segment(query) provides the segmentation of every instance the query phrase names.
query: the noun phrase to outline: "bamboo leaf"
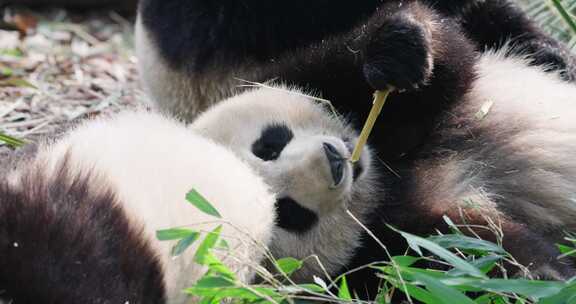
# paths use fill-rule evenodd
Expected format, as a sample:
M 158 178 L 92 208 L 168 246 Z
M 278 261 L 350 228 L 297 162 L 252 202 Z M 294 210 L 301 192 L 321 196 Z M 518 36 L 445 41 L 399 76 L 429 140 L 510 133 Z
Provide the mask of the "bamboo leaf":
M 219 218 L 221 218 L 221 216 L 217 210 L 198 192 L 194 189 L 192 189 L 186 196 L 187 201 L 189 202 L 203 212 L 209 215 Z

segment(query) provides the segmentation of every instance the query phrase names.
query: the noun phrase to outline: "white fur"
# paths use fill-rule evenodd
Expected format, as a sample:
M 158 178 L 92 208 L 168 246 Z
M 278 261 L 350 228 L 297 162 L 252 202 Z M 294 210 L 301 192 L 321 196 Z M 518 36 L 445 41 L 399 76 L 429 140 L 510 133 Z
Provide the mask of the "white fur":
M 352 169 L 349 165 L 345 171 L 345 180 L 338 187 L 334 187 L 325 153 L 321 147 L 324 142 L 332 144 L 345 158 L 351 154 L 341 138 L 348 137 L 354 144 L 357 134 L 339 117 L 335 116 L 317 100 L 298 91 L 284 87 L 256 88 L 222 102 L 200 116 L 191 126 L 194 130 L 228 147 L 258 171 L 272 187 L 279 197 L 288 196 L 294 199 L 301 205 L 315 212 L 319 217 L 319 223 L 310 231 L 304 234 L 298 234 L 279 229 L 275 233 L 271 246 L 272 253 L 278 258 L 290 256 L 303 259 L 317 254 L 325 267 L 332 275 L 348 262 L 358 244 L 362 229 L 346 212 L 347 208 L 363 220 L 376 204 L 371 203 L 375 197 L 374 192 L 373 177 L 375 173 L 370 168 L 370 153 L 366 149 L 361 160 L 367 171 L 353 184 L 352 179 Z M 259 137 L 266 126 L 280 123 L 290 128 L 294 136 L 275 161 L 263 161 L 252 153 L 251 146 Z M 308 266 L 295 275 L 295 280 L 310 279 L 312 274 L 323 275 L 322 271 L 315 261 L 308 259 Z
M 546 72 L 544 67 L 530 66 L 528 59 L 521 57 L 506 57 L 507 49 L 497 52 L 485 52 L 479 59 L 477 65 L 478 77 L 474 82 L 470 92 L 445 118 L 445 129 L 439 130 L 444 141 L 431 143 L 438 155 L 445 156 L 419 160 L 415 171 L 416 199 L 433 215 L 453 214 L 461 207 L 484 217 L 488 217 L 498 225 L 501 221 L 518 223 L 513 230 L 519 227 L 538 234 L 544 240 L 561 240 L 563 231 L 576 231 L 576 134 L 576 85 L 562 81 L 558 74 Z M 516 252 L 531 252 L 536 263 L 530 266 L 534 274 L 556 279 L 566 279 L 570 272 L 553 264 L 563 261 L 552 261 L 549 256 L 539 256 L 538 249 L 527 248 L 528 244 L 516 244 L 511 240 L 509 246 Z M 453 141 L 452 137 L 458 138 L 459 143 L 443 146 L 445 141 Z M 504 231 L 504 237 L 511 231 Z
M 140 112 L 121 114 L 109 119 L 91 121 L 76 128 L 52 145 L 41 147 L 36 161 L 54 166 L 68 153 L 71 167 L 77 172 L 93 172 L 107 180 L 120 199 L 127 214 L 135 227 L 144 227 L 145 235 L 156 250 L 164 268 L 169 303 L 182 303 L 186 300 L 181 290 L 189 286 L 202 275 L 205 269 L 193 263 L 194 246 L 176 259 L 170 258 L 170 249 L 173 243 L 157 241 L 155 237 L 155 230 L 184 226 L 205 231 L 214 229 L 218 224 L 223 224 L 223 236 L 229 243 L 231 256 L 223 256 L 224 261 L 245 281 L 251 278 L 253 271 L 250 266 L 257 265 L 262 257 L 262 246 L 269 242 L 274 222 L 274 197 L 261 179 L 245 164 L 224 148 L 191 132 L 178 122 L 156 114 Z M 225 224 L 201 212 L 185 201 L 185 194 L 193 188 L 215 206 L 222 216 Z
M 544 68 L 529 66 L 527 59 L 517 57 L 505 58 L 502 51 L 497 53 L 489 52 L 483 55 L 478 63 L 479 77 L 467 99 L 468 103 L 460 115 L 471 117 L 487 102 L 492 103 L 487 115 L 474 127 L 494 129 L 494 135 L 498 137 L 498 132 L 512 131 L 516 133 L 509 138 L 505 144 L 514 154 L 504 156 L 512 160 L 523 158 L 531 160 L 531 168 L 516 168 L 522 172 L 517 178 L 516 184 L 525 186 L 524 191 L 533 191 L 533 187 L 540 187 L 540 197 L 535 197 L 524 206 L 527 215 L 537 222 L 546 221 L 553 225 L 567 225 L 572 229 L 576 228 L 576 163 L 573 159 L 576 155 L 576 85 L 562 81 L 558 74 L 544 72 Z M 530 180 L 532 185 L 522 179 Z

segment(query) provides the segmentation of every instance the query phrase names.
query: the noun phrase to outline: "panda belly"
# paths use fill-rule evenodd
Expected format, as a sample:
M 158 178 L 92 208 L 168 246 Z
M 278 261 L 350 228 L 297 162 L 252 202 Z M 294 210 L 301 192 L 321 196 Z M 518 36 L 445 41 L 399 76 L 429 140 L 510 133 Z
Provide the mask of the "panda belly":
M 222 237 L 229 243 L 229 256 L 220 255 L 224 263 L 234 271 L 242 281 L 250 281 L 254 272 L 252 267 L 262 259 L 262 246 L 269 242 L 274 221 L 274 197 L 259 177 L 247 166 L 226 149 L 194 134 L 183 126 L 162 116 L 146 113 L 125 113 L 111 119 L 96 120 L 80 126 L 52 144 L 41 146 L 28 168 L 40 168 L 44 176 L 57 176 L 65 166 L 66 175 L 77 176 L 86 181 L 85 196 L 81 190 L 71 188 L 71 193 L 80 192 L 78 200 L 93 194 L 111 192 L 111 196 L 102 203 L 110 209 L 118 209 L 127 224 L 122 233 L 132 234 L 133 241 L 147 249 L 150 260 L 157 259 L 161 270 L 162 285 L 145 285 L 143 289 L 165 289 L 167 303 L 185 303 L 187 298 L 180 290 L 191 285 L 202 276 L 206 269 L 193 263 L 194 245 L 177 258 L 170 257 L 172 243 L 156 241 L 156 230 L 185 226 L 198 231 L 209 231 L 222 224 Z M 113 244 L 101 244 L 100 238 L 116 228 L 102 224 L 92 233 L 82 236 L 98 245 L 100 259 L 96 263 L 102 263 L 117 258 L 109 255 Z M 222 221 L 203 213 L 185 201 L 185 195 L 192 189 L 196 190 L 210 202 L 221 213 Z M 17 169 L 7 176 L 9 187 L 23 191 L 24 187 L 35 187 L 22 182 L 30 179 L 25 171 Z M 121 272 L 116 278 L 111 274 L 110 281 L 100 284 L 138 284 L 146 279 Z M 85 217 L 85 211 L 81 210 L 71 214 L 79 220 L 70 220 L 69 229 L 81 229 L 77 225 L 91 225 L 90 218 Z M 133 256 L 125 257 L 124 262 L 152 269 L 151 263 L 143 262 L 136 251 Z M 32 291 L 41 290 L 46 286 L 32 286 L 27 287 Z M 126 294 L 126 299 L 138 299 L 138 295 Z M 100 214 L 104 218 L 110 215 L 103 209 Z M 72 242 L 60 246 L 75 246 Z M 92 202 L 88 199 L 77 204 Z M 63 281 L 68 275 L 60 274 Z M 56 265 L 67 261 L 56 261 Z M 94 268 L 102 267 L 95 263 Z M 65 271 L 59 267 L 56 271 Z M 37 240 L 47 242 L 51 240 Z
M 500 211 L 525 223 L 541 233 L 547 233 L 560 229 L 576 230 L 576 205 L 573 200 L 576 193 L 576 162 L 572 159 L 576 152 L 576 101 L 576 89 L 572 84 L 564 82 L 558 74 L 545 72 L 542 67 L 529 66 L 529 61 L 520 57 L 504 57 L 504 50 L 496 53 L 489 52 L 483 55 L 478 64 L 478 77 L 463 104 L 455 109 L 452 125 L 460 125 L 468 130 L 469 152 L 461 145 L 459 154 L 450 161 L 453 165 L 477 172 L 475 176 L 469 173 L 465 183 L 485 192 L 483 196 L 496 203 Z M 470 164 L 483 162 L 480 167 Z M 460 136 L 455 130 L 455 138 Z M 461 184 L 454 189 L 462 188 Z
M 483 53 L 477 64 L 478 77 L 463 100 L 440 119 L 439 125 L 422 151 L 422 156 L 414 161 L 411 178 L 413 182 L 404 198 L 420 217 L 408 230 L 422 233 L 426 225 L 444 227 L 442 216 L 446 215 L 459 224 L 485 226 L 495 223 L 503 234 L 503 247 L 523 265 L 528 266 L 532 274 L 543 278 L 566 279 L 576 274 L 576 268 L 566 259 L 556 259 L 560 254 L 555 244 L 562 243 L 566 232 L 576 230 L 576 205 L 573 200 L 576 193 L 576 163 L 573 157 L 576 152 L 576 104 L 574 100 L 576 89 L 572 84 L 564 82 L 556 73 L 547 73 L 542 67 L 530 66 L 526 58 L 518 57 L 506 57 L 504 51 Z M 475 231 L 483 238 L 495 241 L 492 231 Z

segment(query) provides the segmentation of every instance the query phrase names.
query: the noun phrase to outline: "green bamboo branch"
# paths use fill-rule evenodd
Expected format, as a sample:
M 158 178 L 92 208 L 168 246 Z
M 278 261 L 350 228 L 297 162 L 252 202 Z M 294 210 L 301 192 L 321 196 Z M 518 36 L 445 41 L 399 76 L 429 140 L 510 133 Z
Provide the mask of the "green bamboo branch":
M 0 133 L 0 141 L 5 143 L 10 146 L 15 148 L 18 147 L 19 147 L 25 144 L 25 141 L 9 136 L 1 132 Z
M 576 35 L 576 22 L 571 14 L 566 10 L 564 6 L 561 2 L 561 0 L 551 0 L 552 4 L 558 12 L 564 21 L 575 35 Z

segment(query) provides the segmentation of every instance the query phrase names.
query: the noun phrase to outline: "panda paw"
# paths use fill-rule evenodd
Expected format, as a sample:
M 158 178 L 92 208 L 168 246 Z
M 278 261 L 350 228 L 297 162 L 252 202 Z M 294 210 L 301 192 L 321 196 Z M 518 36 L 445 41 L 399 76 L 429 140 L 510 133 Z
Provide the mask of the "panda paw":
M 431 45 L 430 31 L 414 21 L 401 15 L 391 17 L 382 24 L 369 39 L 365 49 L 365 54 L 363 66 L 363 74 L 369 84 L 376 90 L 380 90 L 392 87 L 400 91 L 417 89 L 426 84 L 431 77 L 433 66 L 433 59 Z

